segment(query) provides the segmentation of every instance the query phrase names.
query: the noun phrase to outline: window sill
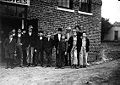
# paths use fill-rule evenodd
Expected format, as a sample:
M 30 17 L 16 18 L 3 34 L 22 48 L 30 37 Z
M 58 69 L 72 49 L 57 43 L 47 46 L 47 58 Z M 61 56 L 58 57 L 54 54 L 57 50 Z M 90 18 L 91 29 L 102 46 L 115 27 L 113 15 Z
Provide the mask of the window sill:
M 69 12 L 73 12 L 75 11 L 70 9 L 58 7 L 55 9 L 60 10 Z
M 78 13 L 86 15 L 93 15 L 93 13 L 89 13 L 80 11 L 78 11 Z
M 75 12 L 75 10 L 68 9 L 66 8 L 56 7 L 57 10 L 60 10 L 70 12 Z M 78 11 L 78 13 L 86 15 L 93 15 L 93 13 L 89 13 L 80 11 Z

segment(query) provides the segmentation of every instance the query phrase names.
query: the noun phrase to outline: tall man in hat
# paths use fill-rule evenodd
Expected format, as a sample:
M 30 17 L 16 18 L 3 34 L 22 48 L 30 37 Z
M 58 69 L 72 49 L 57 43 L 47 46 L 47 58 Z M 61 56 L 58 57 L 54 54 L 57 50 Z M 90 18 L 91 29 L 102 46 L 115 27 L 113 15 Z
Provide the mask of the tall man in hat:
M 58 28 L 58 33 L 55 35 L 54 36 L 55 45 L 56 51 L 56 68 L 61 68 L 60 63 L 60 57 L 59 59 L 60 55 L 59 57 L 60 53 L 58 47 L 60 47 L 59 44 L 61 42 L 62 36 L 62 28 Z
M 44 49 L 46 56 L 47 63 L 47 67 L 50 67 L 52 64 L 52 50 L 54 45 L 54 41 L 51 37 L 50 31 L 49 33 L 48 31 L 47 36 L 44 40 Z
M 39 31 L 36 44 L 37 55 L 35 59 L 36 66 L 37 65 L 41 65 L 43 68 L 44 64 L 44 58 L 43 54 L 44 50 L 44 41 L 45 37 L 43 35 L 43 31 L 39 30 L 38 33 Z

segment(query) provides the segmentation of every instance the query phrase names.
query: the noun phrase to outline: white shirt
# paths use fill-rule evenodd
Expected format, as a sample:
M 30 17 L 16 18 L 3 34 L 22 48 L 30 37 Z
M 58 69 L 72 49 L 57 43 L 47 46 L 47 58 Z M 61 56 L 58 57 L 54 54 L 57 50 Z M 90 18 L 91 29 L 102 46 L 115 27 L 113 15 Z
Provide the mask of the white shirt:
M 77 44 L 77 36 L 73 37 L 73 45 L 76 46 Z
M 32 34 L 32 32 L 29 32 L 29 36 L 33 35 Z
M 67 35 L 67 41 L 70 37 L 70 34 L 68 32 Z
M 58 34 L 58 39 L 60 42 L 61 38 L 61 34 Z
M 50 39 L 51 38 L 48 38 L 48 42 Z
M 86 47 L 86 38 L 82 38 L 82 47 Z
M 40 40 L 44 39 L 42 38 L 44 37 L 40 37 Z
M 13 38 L 10 38 L 10 42 L 9 43 L 11 42 Z

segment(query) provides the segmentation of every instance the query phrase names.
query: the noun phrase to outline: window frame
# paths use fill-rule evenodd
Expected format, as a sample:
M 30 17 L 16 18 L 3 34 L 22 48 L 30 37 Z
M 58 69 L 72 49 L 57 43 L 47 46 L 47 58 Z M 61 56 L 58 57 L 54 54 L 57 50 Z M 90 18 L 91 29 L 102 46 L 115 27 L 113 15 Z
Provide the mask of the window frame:
M 58 7 L 67 9 L 71 9 L 72 11 L 73 7 L 73 0 L 69 0 L 69 4 L 68 2 L 69 6 L 70 7 L 64 6 L 63 7 L 61 3 L 61 6 L 59 4 L 59 0 L 58 1 Z M 63 1 L 65 0 L 60 0 Z M 64 2 L 60 2 L 62 3 L 63 3 Z
M 79 11 L 89 13 L 91 13 L 91 0 L 79 0 Z
M 118 36 L 119 33 L 118 32 L 120 31 L 116 30 L 114 32 L 114 40 L 117 41 L 118 39 L 119 34 Z

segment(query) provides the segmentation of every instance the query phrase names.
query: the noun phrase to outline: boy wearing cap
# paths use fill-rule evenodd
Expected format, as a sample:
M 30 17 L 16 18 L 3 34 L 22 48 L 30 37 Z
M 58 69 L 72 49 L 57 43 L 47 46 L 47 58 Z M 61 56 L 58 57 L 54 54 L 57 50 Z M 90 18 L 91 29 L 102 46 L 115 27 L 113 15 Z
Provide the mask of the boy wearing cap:
M 47 36 L 44 40 L 44 49 L 46 56 L 47 63 L 47 67 L 50 67 L 52 63 L 52 50 L 54 45 L 54 41 L 51 37 L 50 31 L 49 33 L 48 31 Z
M 85 67 L 90 64 L 87 63 L 88 54 L 89 48 L 90 43 L 88 38 L 87 37 L 86 32 L 84 32 L 83 31 L 82 40 L 81 52 L 79 53 L 81 53 L 80 58 L 80 67 Z
M 33 64 L 33 56 L 35 44 L 35 37 L 33 32 L 33 28 L 34 27 L 30 26 L 29 27 L 26 39 L 27 49 L 27 62 L 28 66 L 32 66 Z
M 22 44 L 22 33 L 21 29 L 18 29 L 17 44 L 18 54 L 20 62 L 20 65 L 22 68 L 23 64 L 23 57 Z
M 14 64 L 15 60 L 13 59 L 15 59 L 16 45 L 16 39 L 13 38 L 13 33 L 11 31 L 9 34 L 9 38 L 5 38 L 7 39 L 5 40 L 3 45 L 5 49 L 5 57 L 7 60 L 7 68 L 14 68 Z
M 43 35 L 43 31 L 39 31 L 37 39 L 36 46 L 37 55 L 35 59 L 35 61 L 36 65 L 40 65 L 39 64 L 43 67 L 44 62 L 44 58 L 43 54 L 44 50 L 44 41 L 45 37 Z

